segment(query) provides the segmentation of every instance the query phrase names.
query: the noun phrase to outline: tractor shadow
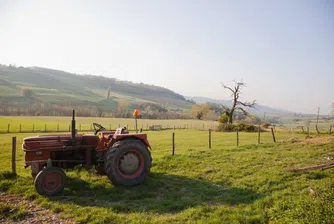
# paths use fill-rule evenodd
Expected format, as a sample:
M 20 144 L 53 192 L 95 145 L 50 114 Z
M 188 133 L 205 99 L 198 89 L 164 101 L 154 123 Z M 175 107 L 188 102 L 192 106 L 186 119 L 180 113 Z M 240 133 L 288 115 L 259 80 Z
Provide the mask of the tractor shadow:
M 184 176 L 170 175 L 159 173 L 151 173 L 146 181 L 140 185 L 128 187 L 121 186 L 116 187 L 112 185 L 107 177 L 102 177 L 98 180 L 95 179 L 87 181 L 79 178 L 68 178 L 68 185 L 62 194 L 58 196 L 50 197 L 50 200 L 58 201 L 62 203 L 73 203 L 82 206 L 107 207 L 116 212 L 121 212 L 125 213 L 132 212 L 150 212 L 167 213 L 179 211 L 191 207 L 202 205 L 230 205 L 247 204 L 252 203 L 256 200 L 265 196 L 249 190 L 231 187 L 229 183 L 225 182 L 214 183 L 203 180 L 193 179 Z

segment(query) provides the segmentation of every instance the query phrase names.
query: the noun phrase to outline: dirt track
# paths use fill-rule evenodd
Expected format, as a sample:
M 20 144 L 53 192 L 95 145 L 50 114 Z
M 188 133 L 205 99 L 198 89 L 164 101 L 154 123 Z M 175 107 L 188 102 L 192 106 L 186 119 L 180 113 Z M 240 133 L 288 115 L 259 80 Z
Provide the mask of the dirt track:
M 48 223 L 57 224 L 70 224 L 75 223 L 75 222 L 68 220 L 61 219 L 58 215 L 53 213 L 49 210 L 41 207 L 33 202 L 29 200 L 24 199 L 18 195 L 14 195 L 10 194 L 0 193 L 0 202 L 4 203 L 8 205 L 16 207 L 19 206 L 23 206 L 26 211 L 27 209 L 28 213 L 28 214 L 22 218 L 18 220 L 2 219 L 0 217 L 0 223 L 20 223 L 24 224 L 33 223 Z

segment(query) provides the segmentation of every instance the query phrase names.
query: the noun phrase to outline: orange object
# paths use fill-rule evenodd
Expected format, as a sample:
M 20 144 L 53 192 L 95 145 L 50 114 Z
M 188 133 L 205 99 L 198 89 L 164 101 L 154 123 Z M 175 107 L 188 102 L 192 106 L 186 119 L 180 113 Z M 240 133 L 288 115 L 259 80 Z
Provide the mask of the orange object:
M 140 115 L 140 111 L 136 109 L 135 109 L 133 113 L 134 118 L 135 117 L 138 117 Z

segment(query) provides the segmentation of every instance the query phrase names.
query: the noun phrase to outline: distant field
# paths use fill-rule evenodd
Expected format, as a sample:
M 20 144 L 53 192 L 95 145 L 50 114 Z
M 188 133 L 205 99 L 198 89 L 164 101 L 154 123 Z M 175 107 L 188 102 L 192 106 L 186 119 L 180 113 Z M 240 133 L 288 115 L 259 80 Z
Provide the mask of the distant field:
M 8 129 L 8 124 L 10 124 L 10 132 L 20 132 L 20 124 L 21 126 L 21 132 L 39 132 L 46 132 L 44 131 L 50 132 L 59 130 L 60 131 L 69 131 L 69 127 L 71 123 L 71 117 L 30 116 L 32 117 L 24 116 L 2 116 L 0 119 L 0 133 L 7 133 Z M 190 120 L 162 120 L 142 119 L 138 119 L 138 129 L 143 128 L 143 130 L 147 130 L 151 125 L 160 125 L 164 128 L 189 129 L 203 130 L 216 129 L 219 123 L 216 121 Z M 119 127 L 128 127 L 129 130 L 135 130 L 135 119 L 117 118 L 82 117 L 76 117 L 77 130 L 84 132 L 91 131 L 93 122 L 102 124 L 107 130 L 113 130 Z M 305 132 L 307 131 L 307 126 L 304 121 L 297 122 L 293 122 L 290 120 L 285 120 L 285 122 L 292 122 L 290 123 L 285 123 L 275 126 L 277 131 L 281 130 L 283 131 L 302 132 L 302 126 Z M 334 132 L 334 120 L 325 121 L 321 119 L 318 123 L 318 130 L 322 133 L 328 133 L 331 125 L 332 125 L 332 132 Z M 310 132 L 316 132 L 315 126 L 317 121 L 313 119 L 314 120 L 310 120 L 309 128 Z
M 330 125 L 334 126 L 334 120 L 328 121 L 319 121 L 317 125 L 317 123 L 316 120 L 311 120 L 309 126 L 311 129 L 315 129 L 315 126 L 318 125 L 318 128 L 321 130 L 329 130 L 327 129 L 331 126 Z M 283 126 L 285 126 L 287 128 L 295 128 L 300 129 L 302 127 L 306 128 L 307 126 L 308 125 L 304 123 L 306 122 L 292 122 L 290 123 L 284 123 Z
M 45 131 L 45 127 L 47 131 L 57 131 L 58 125 L 60 131 L 68 131 L 71 123 L 71 117 L 10 117 L 4 116 L 0 118 L 0 132 L 4 133 L 7 132 L 8 124 L 10 124 L 10 132 L 19 132 L 21 124 L 21 132 L 30 132 L 34 129 L 36 131 Z M 200 129 L 204 129 L 215 128 L 219 123 L 214 121 L 190 120 L 158 120 L 142 119 L 138 119 L 138 128 L 148 129 L 149 126 L 156 125 L 161 125 L 165 128 L 179 128 Z M 91 130 L 91 125 L 93 122 L 101 124 L 107 129 L 113 130 L 119 127 L 128 127 L 129 130 L 135 130 L 135 119 L 115 118 L 109 118 L 87 117 L 76 117 L 76 127 L 78 130 L 89 131 Z
M 68 186 L 61 195 L 48 198 L 38 195 L 35 191 L 29 169 L 24 169 L 23 153 L 20 147 L 23 137 L 35 135 L 39 133 L 0 134 L 0 191 L 17 194 L 34 201 L 44 207 L 58 213 L 63 217 L 84 223 L 334 223 L 334 169 L 321 170 L 298 174 L 283 172 L 286 168 L 307 166 L 329 162 L 326 158 L 334 155 L 334 135 L 330 136 L 326 135 L 305 139 L 305 134 L 295 133 L 293 140 L 290 132 L 276 132 L 277 143 L 273 143 L 270 131 L 261 133 L 261 144 L 257 145 L 257 133 L 239 133 L 240 139 L 240 147 L 236 147 L 236 134 L 212 132 L 212 149 L 208 149 L 208 132 L 192 130 L 175 130 L 176 142 L 175 156 L 171 156 L 171 141 L 172 131 L 146 132 L 152 147 L 153 164 L 150 175 L 143 185 L 131 187 L 115 187 L 106 176 L 99 176 L 94 172 L 79 168 L 73 171 L 65 171 L 68 178 Z M 11 146 L 11 136 L 17 136 L 17 164 L 18 178 L 10 176 Z M 309 188 L 313 189 L 317 194 L 310 193 Z

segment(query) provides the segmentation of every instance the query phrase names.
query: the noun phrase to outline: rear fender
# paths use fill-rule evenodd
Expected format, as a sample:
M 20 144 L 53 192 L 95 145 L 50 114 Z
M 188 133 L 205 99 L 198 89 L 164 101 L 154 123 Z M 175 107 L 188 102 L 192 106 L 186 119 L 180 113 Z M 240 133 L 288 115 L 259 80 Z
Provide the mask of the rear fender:
M 135 139 L 139 140 L 151 150 L 151 147 L 147 139 L 147 135 L 145 134 L 135 134 L 137 135 L 129 134 L 123 134 L 119 135 L 114 135 L 113 139 L 115 140 L 112 142 L 115 142 L 128 139 Z

